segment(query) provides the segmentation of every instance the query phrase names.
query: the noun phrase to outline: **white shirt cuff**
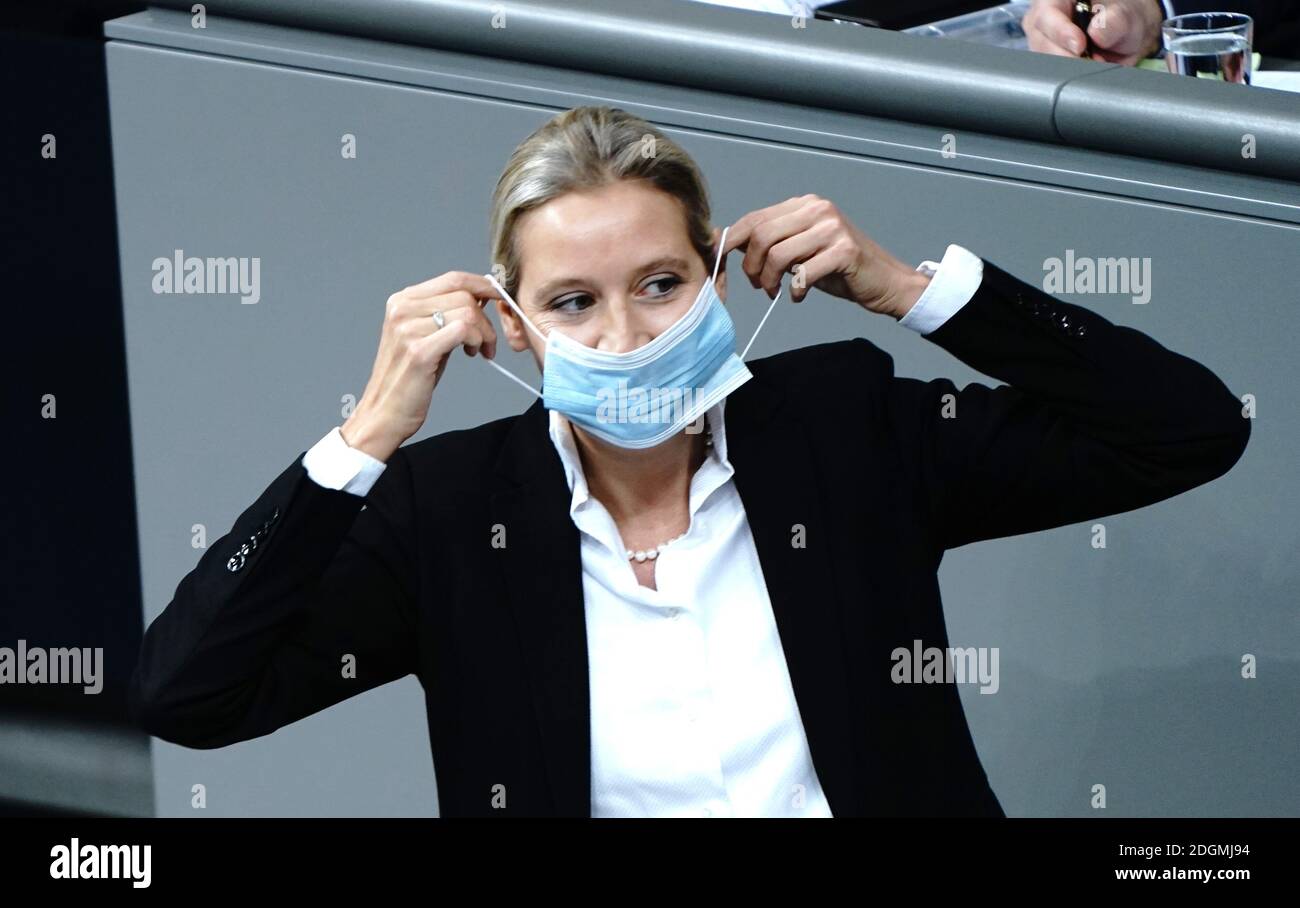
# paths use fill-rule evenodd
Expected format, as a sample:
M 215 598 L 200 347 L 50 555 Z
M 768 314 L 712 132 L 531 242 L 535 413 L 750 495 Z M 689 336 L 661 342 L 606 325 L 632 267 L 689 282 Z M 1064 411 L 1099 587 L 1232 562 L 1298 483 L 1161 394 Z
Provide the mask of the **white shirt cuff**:
M 345 491 L 364 498 L 386 467 L 385 463 L 359 450 L 350 447 L 342 437 L 339 427 L 335 427 L 309 450 L 304 454 L 303 465 L 311 479 L 325 488 Z
M 982 281 L 983 260 L 963 247 L 951 243 L 940 263 L 928 261 L 922 263 L 916 270 L 933 270 L 933 275 L 928 286 L 909 311 L 899 320 L 899 324 L 926 335 L 942 325 L 974 296 Z

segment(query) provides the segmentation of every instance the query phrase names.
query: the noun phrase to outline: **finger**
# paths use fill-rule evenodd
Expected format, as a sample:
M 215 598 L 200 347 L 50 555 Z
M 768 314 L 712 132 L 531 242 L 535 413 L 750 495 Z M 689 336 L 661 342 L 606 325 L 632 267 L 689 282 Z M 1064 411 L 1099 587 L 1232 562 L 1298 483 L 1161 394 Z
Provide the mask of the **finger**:
M 1110 6 L 1103 17 L 1094 17 L 1087 32 L 1098 50 L 1110 51 L 1114 54 L 1132 55 L 1138 48 L 1142 38 L 1132 16 L 1122 7 Z
M 813 199 L 811 194 L 788 199 L 774 205 L 748 212 L 730 226 L 727 233 L 725 246 L 720 250 L 720 254 L 724 255 L 731 250 L 745 246 L 749 241 L 755 226 L 774 217 L 778 217 Z
M 483 355 L 490 360 L 495 358 L 497 343 L 497 335 L 494 327 L 484 310 L 474 306 L 470 311 L 470 317 L 480 332 L 483 338 Z
M 752 286 L 765 288 L 779 282 L 780 269 L 775 269 L 771 278 L 764 282 L 764 274 L 767 269 L 770 250 L 777 244 L 810 228 L 826 213 L 825 206 L 819 204 L 820 200 L 813 197 L 795 209 L 760 223 L 752 231 L 742 263 L 742 269 L 750 279 Z
M 836 233 L 835 221 L 824 219 L 815 221 L 812 225 L 772 246 L 769 250 L 759 279 L 761 287 L 768 292 L 768 296 L 774 296 L 784 274 L 791 273 L 796 263 L 806 262 L 831 243 Z
M 481 312 L 475 307 L 461 307 L 447 313 L 445 326 L 441 331 L 456 323 L 464 325 L 462 347 L 467 355 L 472 356 L 477 354 L 485 342 L 486 338 L 482 325 Z
M 790 294 L 790 300 L 795 303 L 801 302 L 818 281 L 834 273 L 836 269 L 843 265 L 838 260 L 836 251 L 831 248 L 825 248 L 803 263 L 800 267 L 798 280 L 791 283 Z
M 412 355 L 421 368 L 430 373 L 437 371 L 453 349 L 464 342 L 467 336 L 468 326 L 464 320 L 456 320 L 435 331 L 431 334 L 411 343 L 410 348 Z
M 463 305 L 450 308 L 431 307 L 427 312 L 414 313 L 408 312 L 399 327 L 402 333 L 415 338 L 412 345 L 440 332 L 445 332 L 457 325 L 454 333 L 465 338 L 462 342 L 473 341 L 472 345 L 475 350 L 484 340 L 482 329 L 477 319 L 481 317 L 481 312 L 473 305 Z M 443 326 L 439 327 L 433 315 L 435 311 L 443 315 Z M 468 344 L 466 352 L 470 354 L 470 348 Z
M 459 291 L 468 293 L 476 300 L 486 301 L 500 298 L 500 294 L 484 275 L 461 271 L 449 271 L 406 288 L 403 292 L 407 297 L 413 299 L 428 298 Z
M 1068 4 L 1069 0 L 1034 0 L 1029 9 L 1022 19 L 1021 27 L 1026 35 L 1028 48 L 1032 51 L 1039 52 L 1045 52 L 1047 46 L 1050 42 L 1038 27 L 1038 22 L 1041 17 L 1043 10 L 1054 6 L 1059 8 L 1064 2 Z
M 464 325 L 463 336 L 461 346 L 467 356 L 476 356 L 484 341 L 482 330 L 472 321 L 466 319 L 457 321 Z
M 1086 38 L 1082 30 L 1076 26 L 1069 15 L 1062 8 L 1054 7 L 1044 7 L 1039 17 L 1035 20 L 1034 27 L 1043 43 L 1042 52 L 1073 56 L 1080 56 L 1086 48 Z
M 472 293 L 466 290 L 458 290 L 434 296 L 412 296 L 405 290 L 395 296 L 395 316 L 400 319 L 413 318 L 417 319 L 431 316 L 436 309 L 446 314 L 459 309 L 469 310 L 478 308 L 478 301 Z
M 402 298 L 398 310 L 401 317 L 423 319 L 432 317 L 434 311 L 442 311 L 445 318 L 451 318 L 454 313 L 457 317 L 469 319 L 476 324 L 486 343 L 485 355 L 489 358 L 495 358 L 497 335 L 484 310 L 486 301 L 476 298 L 474 294 L 467 290 L 458 290 L 433 297 Z

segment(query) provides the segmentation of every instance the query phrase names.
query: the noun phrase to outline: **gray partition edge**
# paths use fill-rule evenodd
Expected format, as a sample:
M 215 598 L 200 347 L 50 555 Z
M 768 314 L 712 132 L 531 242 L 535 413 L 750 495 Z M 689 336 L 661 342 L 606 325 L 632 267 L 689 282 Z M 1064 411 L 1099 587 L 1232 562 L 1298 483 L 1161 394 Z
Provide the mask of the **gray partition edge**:
M 673 84 L 707 88 L 785 102 L 1165 160 L 1300 182 L 1300 98 L 1284 92 L 1180 78 L 1122 67 L 941 39 L 932 39 L 812 19 L 795 28 L 790 18 L 677 0 L 325 0 L 213 0 L 205 5 L 207 13 L 543 64 Z M 154 5 L 190 11 L 191 0 L 157 0 Z M 1256 155 L 1242 155 L 1244 136 L 1255 136 Z
M 1184 148 L 1185 158 L 1216 168 L 1264 172 L 1295 181 L 1300 180 L 1300 94 L 1266 90 L 1202 79 L 1173 78 L 1120 66 L 1068 82 L 1059 93 L 1055 109 L 1055 121 L 1063 142 L 1136 156 L 1173 159 L 1175 149 Z

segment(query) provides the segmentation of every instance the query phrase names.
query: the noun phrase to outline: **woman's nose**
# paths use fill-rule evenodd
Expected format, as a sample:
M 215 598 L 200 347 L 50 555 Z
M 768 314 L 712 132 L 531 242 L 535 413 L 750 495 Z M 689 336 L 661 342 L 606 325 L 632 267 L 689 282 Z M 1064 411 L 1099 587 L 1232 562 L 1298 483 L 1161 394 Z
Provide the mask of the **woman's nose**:
M 607 306 L 606 322 L 602 325 L 598 350 L 614 353 L 625 353 L 638 348 L 653 339 L 653 334 L 626 302 L 616 301 Z

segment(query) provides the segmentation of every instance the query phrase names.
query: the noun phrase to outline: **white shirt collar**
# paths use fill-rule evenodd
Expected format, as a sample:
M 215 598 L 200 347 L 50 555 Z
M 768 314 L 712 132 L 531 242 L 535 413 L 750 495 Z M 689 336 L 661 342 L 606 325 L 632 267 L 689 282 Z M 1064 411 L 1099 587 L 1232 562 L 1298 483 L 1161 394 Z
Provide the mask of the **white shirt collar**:
M 728 459 L 724 414 L 726 399 L 724 398 L 705 412 L 705 416 L 713 441 L 704 463 L 692 479 L 690 510 L 695 511 L 711 491 L 726 482 L 735 471 Z M 591 498 L 570 421 L 556 410 L 549 410 L 549 435 L 560 457 L 572 495 L 570 511 L 571 516 Z

